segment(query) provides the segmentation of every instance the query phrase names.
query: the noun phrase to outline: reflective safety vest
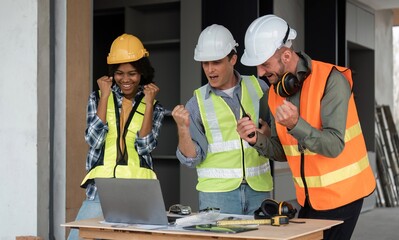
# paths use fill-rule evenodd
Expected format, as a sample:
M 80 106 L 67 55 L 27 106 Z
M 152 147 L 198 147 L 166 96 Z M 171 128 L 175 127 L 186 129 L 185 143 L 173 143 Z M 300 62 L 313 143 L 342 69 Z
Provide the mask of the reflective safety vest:
M 345 134 L 345 145 L 343 151 L 335 158 L 331 158 L 305 150 L 302 155 L 298 150 L 298 142 L 294 137 L 287 133 L 286 127 L 276 123 L 276 130 L 292 172 L 298 203 L 303 207 L 307 196 L 309 204 L 316 210 L 325 210 L 334 209 L 352 202 L 369 195 L 374 191 L 376 185 L 373 172 L 369 164 L 368 155 L 357 112 L 353 95 L 352 93 L 349 100 Z M 352 89 L 353 83 L 350 70 L 346 68 L 337 66 L 330 64 L 317 61 L 312 61 L 312 72 L 305 80 L 302 87 L 300 99 L 300 116 L 313 127 L 322 131 L 321 107 L 321 103 L 324 93 L 325 86 L 329 75 L 334 68 L 341 72 L 346 77 Z M 269 92 L 269 103 L 270 109 L 275 116 L 276 107 L 282 104 L 284 98 L 277 95 L 273 88 Z
M 227 104 L 221 97 L 211 93 L 207 99 L 205 99 L 207 84 L 194 92 L 197 99 L 206 137 L 208 142 L 208 146 L 206 158 L 197 167 L 198 181 L 197 190 L 204 192 L 225 192 L 233 190 L 239 187 L 244 178 L 251 188 L 257 191 L 269 191 L 273 189 L 273 184 L 270 169 L 269 160 L 261 155 L 245 141 L 242 140 L 236 130 L 237 121 L 233 112 Z M 241 101 L 244 108 L 250 115 L 254 122 L 258 124 L 258 118 L 259 100 L 263 94 L 258 81 L 254 76 L 243 76 L 242 84 Z
M 117 101 L 115 96 L 112 93 L 108 99 L 106 118 L 109 129 L 104 143 L 103 156 L 98 160 L 98 164 L 87 173 L 81 184 L 82 187 L 84 187 L 95 178 L 136 178 L 155 179 L 156 175 L 152 169 L 140 166 L 140 160 L 134 145 L 137 133 L 141 128 L 144 117 L 145 107 L 146 104 L 143 97 L 139 104 L 135 104 L 126 122 L 124 138 L 125 140 L 125 150 L 122 154 L 120 147 L 120 134 L 121 134 L 119 120 L 119 109 L 117 105 Z

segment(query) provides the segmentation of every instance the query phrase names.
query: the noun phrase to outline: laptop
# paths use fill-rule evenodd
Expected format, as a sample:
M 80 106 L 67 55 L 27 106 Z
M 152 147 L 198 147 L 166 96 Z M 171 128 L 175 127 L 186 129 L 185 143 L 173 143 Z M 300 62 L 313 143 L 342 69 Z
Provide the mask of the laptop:
M 111 178 L 96 178 L 95 181 L 97 187 L 104 218 L 106 222 L 117 223 L 138 224 L 161 225 L 168 225 L 168 220 L 159 180 L 155 179 L 133 179 Z

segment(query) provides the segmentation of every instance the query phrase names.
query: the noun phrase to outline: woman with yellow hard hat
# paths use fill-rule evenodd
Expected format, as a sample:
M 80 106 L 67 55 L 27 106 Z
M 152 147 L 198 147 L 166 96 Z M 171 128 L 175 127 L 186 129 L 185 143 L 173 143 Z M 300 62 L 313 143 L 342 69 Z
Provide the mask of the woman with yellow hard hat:
M 148 58 L 149 54 L 139 39 L 131 34 L 123 34 L 114 40 L 107 58 L 107 62 L 109 66 L 109 76 L 100 77 L 97 81 L 100 90 L 90 93 L 87 109 L 85 139 L 89 146 L 86 162 L 87 173 L 80 186 L 86 189 L 86 197 L 75 220 L 98 217 L 102 217 L 102 213 L 94 178 L 157 178 L 153 168 L 151 153 L 156 147 L 161 125 L 164 115 L 164 108 L 154 99 L 160 89 L 153 83 L 154 71 Z M 68 239 L 78 239 L 78 231 L 72 229 Z

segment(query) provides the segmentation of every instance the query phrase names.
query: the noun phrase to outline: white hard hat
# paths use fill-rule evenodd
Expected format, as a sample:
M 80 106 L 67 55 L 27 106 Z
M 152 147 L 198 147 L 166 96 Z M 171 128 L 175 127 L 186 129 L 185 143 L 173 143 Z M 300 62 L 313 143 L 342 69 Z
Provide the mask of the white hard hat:
M 235 47 L 238 46 L 232 35 L 228 29 L 221 25 L 214 24 L 209 26 L 202 31 L 199 37 L 198 42 L 194 51 L 194 60 L 199 61 L 214 61 L 222 59 L 228 55 L 233 49 L 236 50 Z
M 297 34 L 295 30 L 289 27 L 286 21 L 281 18 L 271 14 L 257 18 L 255 21 L 254 20 L 248 28 L 245 35 L 245 48 L 243 56 L 241 58 L 241 63 L 247 66 L 256 66 L 261 64 L 268 60 L 274 54 L 276 50 L 282 47 L 282 46 L 291 47 L 291 40 L 295 39 Z

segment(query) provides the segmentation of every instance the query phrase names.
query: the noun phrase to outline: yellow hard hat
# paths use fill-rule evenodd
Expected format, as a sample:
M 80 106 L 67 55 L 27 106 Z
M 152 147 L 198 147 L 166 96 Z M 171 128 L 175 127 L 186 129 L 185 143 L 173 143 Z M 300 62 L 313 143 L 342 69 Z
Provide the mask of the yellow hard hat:
M 144 57 L 148 57 L 149 53 L 144 47 L 141 41 L 136 37 L 130 34 L 125 33 L 114 40 L 111 46 L 110 51 L 107 58 L 107 64 L 116 64 L 129 62 L 136 61 Z

